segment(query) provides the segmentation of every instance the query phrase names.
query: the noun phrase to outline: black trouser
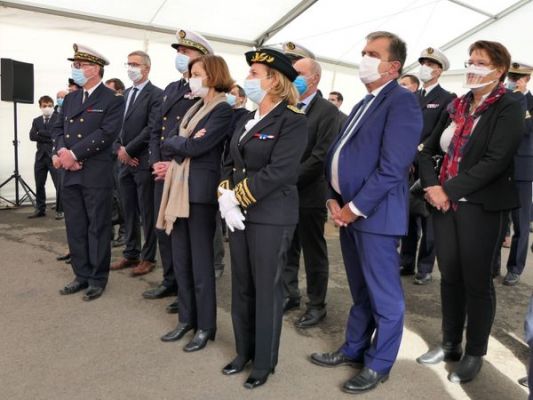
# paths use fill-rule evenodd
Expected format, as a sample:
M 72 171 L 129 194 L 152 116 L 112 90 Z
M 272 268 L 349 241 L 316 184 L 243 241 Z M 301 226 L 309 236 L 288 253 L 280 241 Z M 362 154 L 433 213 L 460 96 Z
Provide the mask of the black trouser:
M 518 191 L 521 207 L 512 211 L 511 214 L 513 225 L 513 234 L 509 256 L 507 263 L 507 267 L 508 271 L 520 275 L 524 269 L 529 248 L 529 239 L 530 205 L 532 194 L 532 182 L 528 181 L 516 181 L 515 183 Z
M 301 249 L 303 249 L 304 262 L 306 273 L 308 302 L 308 308 L 321 308 L 325 307 L 325 300 L 327 291 L 329 271 L 327 248 L 326 242 L 324 236 L 324 227 L 327 217 L 327 210 L 324 208 L 300 208 L 299 213 L 299 222 L 296 228 L 292 242 L 287 255 L 287 264 L 283 271 L 284 291 L 286 297 L 296 298 L 300 298 L 300 294 L 298 286 L 298 276 L 300 256 Z
M 216 221 L 216 226 L 214 239 L 213 243 L 214 251 L 214 266 L 215 270 L 222 271 L 224 270 L 224 257 L 225 255 L 224 242 L 223 225 L 224 223 L 219 212 L 217 212 Z
M 174 273 L 171 237 L 164 232 L 166 231 L 155 228 L 155 230 L 158 241 L 160 255 L 163 272 L 163 278 L 162 285 L 168 288 L 173 289 L 177 288 L 176 278 Z M 158 216 L 161 202 L 164 181 L 156 181 L 154 185 L 154 216 L 156 221 Z
M 263 370 L 270 370 L 277 365 L 283 310 L 283 285 L 281 275 L 286 262 L 286 254 L 291 242 L 295 227 L 245 223 L 246 227 L 244 231 L 237 231 L 229 234 L 232 268 L 232 301 L 231 312 L 237 353 L 242 359 L 254 359 L 254 369 Z
M 190 324 L 196 328 L 204 330 L 216 330 L 216 291 L 213 260 L 213 243 L 217 205 L 195 204 L 190 204 L 189 218 L 179 218 L 175 221 L 171 235 L 173 262 L 178 286 L 179 322 Z
M 157 242 L 155 231 L 154 208 L 154 181 L 150 170 L 138 169 L 133 169 L 124 165 L 120 167 L 119 178 L 119 188 L 126 233 L 126 246 L 123 252 L 124 257 L 128 259 L 139 259 L 152 262 L 155 261 Z M 140 236 L 139 217 L 141 218 L 144 236 L 144 243 L 141 250 Z
M 65 222 L 67 230 L 67 236 L 71 258 L 71 264 L 77 280 L 83 283 L 88 283 L 92 286 L 105 287 L 108 279 L 111 253 L 110 249 L 112 193 L 111 188 L 89 188 L 79 185 L 63 186 L 63 201 L 65 212 Z
M 502 238 L 503 226 L 506 220 L 506 212 L 487 212 L 479 205 L 459 201 L 457 211 L 451 210 L 443 214 L 437 211 L 433 212 L 436 249 L 439 268 L 441 272 L 441 288 L 443 327 L 443 342 L 457 344 L 462 341 L 464 324 L 467 318 L 465 353 L 470 355 L 481 356 L 486 354 L 489 336 L 494 318 L 496 306 L 495 292 L 491 275 L 493 260 L 499 250 Z
M 435 260 L 435 249 L 432 216 L 426 217 L 412 214 L 409 218 L 408 232 L 407 236 L 403 237 L 401 243 L 401 264 L 405 270 L 415 270 L 415 266 L 418 273 L 432 273 Z M 421 231 L 421 237 L 419 237 L 419 226 Z M 418 260 L 417 257 L 417 247 L 418 249 Z M 420 247 L 418 245 L 420 238 Z
M 36 207 L 37 211 L 44 213 L 46 212 L 46 194 L 45 187 L 48 174 L 50 173 L 56 192 L 56 212 L 62 212 L 61 191 L 60 172 L 54 168 L 51 159 L 47 154 L 42 157 L 35 160 L 34 167 L 34 174 L 36 189 Z

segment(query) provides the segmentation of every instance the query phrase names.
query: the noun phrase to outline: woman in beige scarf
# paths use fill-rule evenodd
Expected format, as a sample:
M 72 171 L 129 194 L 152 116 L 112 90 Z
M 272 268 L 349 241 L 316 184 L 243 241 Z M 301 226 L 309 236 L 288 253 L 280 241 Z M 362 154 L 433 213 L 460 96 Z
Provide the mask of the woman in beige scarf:
M 180 339 L 190 330 L 197 331 L 191 341 L 184 347 L 184 351 L 191 352 L 204 348 L 208 340 L 214 340 L 216 331 L 216 299 L 213 254 L 213 245 L 217 208 L 217 185 L 219 180 L 221 156 L 232 118 L 232 109 L 226 101 L 225 93 L 229 91 L 233 84 L 227 65 L 221 57 L 210 55 L 205 55 L 190 62 L 189 68 L 191 95 L 202 98 L 185 115 L 179 127 L 179 131 L 166 140 L 161 149 L 166 156 L 173 158 L 166 175 L 159 214 L 157 220 L 156 227 L 171 235 L 173 261 L 178 287 L 179 321 L 176 328 L 162 337 L 162 341 L 175 341 Z

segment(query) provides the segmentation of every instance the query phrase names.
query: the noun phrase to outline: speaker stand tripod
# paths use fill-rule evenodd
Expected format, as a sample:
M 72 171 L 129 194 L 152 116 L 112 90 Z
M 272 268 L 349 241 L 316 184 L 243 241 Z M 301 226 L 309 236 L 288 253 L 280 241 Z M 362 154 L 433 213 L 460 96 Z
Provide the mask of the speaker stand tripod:
M 14 152 L 15 168 L 13 174 L 2 183 L 0 185 L 0 189 L 13 180 L 15 183 L 15 201 L 10 200 L 0 195 L 0 199 L 1 199 L 10 204 L 17 207 L 22 205 L 28 199 L 35 208 L 35 201 L 36 195 L 35 193 L 26 182 L 19 173 L 18 152 L 18 140 L 17 117 L 17 102 L 13 102 L 14 118 L 14 141 L 13 139 Z M 21 198 L 20 195 L 19 184 L 25 193 Z

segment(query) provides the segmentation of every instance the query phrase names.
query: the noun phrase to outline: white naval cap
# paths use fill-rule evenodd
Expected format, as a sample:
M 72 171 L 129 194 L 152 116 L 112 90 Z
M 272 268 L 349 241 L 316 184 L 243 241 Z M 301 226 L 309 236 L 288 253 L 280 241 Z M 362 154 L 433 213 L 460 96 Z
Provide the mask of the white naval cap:
M 72 58 L 68 58 L 69 61 L 86 61 L 91 62 L 97 64 L 101 66 L 109 65 L 108 59 L 100 53 L 94 50 L 87 46 L 80 44 L 74 43 L 73 46 L 74 51 L 74 55 Z
M 177 43 L 173 43 L 171 46 L 176 49 L 180 46 L 188 47 L 193 48 L 200 51 L 203 55 L 211 54 L 215 54 L 209 42 L 205 37 L 198 33 L 190 30 L 186 30 L 178 28 L 176 33 Z
M 437 62 L 442 68 L 444 72 L 449 69 L 450 64 L 448 59 L 441 50 L 437 48 L 429 47 L 423 50 L 418 60 L 420 63 L 424 59 L 428 59 Z

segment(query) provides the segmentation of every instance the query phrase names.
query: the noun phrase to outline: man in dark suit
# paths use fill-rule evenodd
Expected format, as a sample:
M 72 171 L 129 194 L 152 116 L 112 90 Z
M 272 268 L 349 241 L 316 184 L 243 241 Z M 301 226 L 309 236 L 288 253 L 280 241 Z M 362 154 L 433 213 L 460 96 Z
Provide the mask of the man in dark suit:
M 421 143 L 429 136 L 449 104 L 456 96 L 442 88 L 438 82 L 442 72 L 448 70 L 449 62 L 446 56 L 439 49 L 428 47 L 422 51 L 419 59 L 420 67 L 419 76 L 423 84 L 423 88 L 417 92 L 423 117 L 424 124 Z M 406 237 L 402 239 L 401 254 L 401 275 L 405 276 L 412 275 L 417 271 L 414 280 L 415 284 L 423 285 L 432 281 L 432 272 L 435 260 L 434 237 L 431 216 L 410 215 L 408 233 Z M 418 178 L 416 160 L 412 170 L 411 181 L 415 182 Z
M 121 128 L 124 105 L 123 96 L 118 96 L 102 83 L 104 66 L 109 64 L 106 58 L 97 52 L 85 46 L 74 44 L 74 57 L 68 59 L 72 62 L 72 78 L 83 88 L 66 96 L 54 130 L 56 155 L 53 160 L 55 167 L 65 169 L 63 184 L 63 199 L 67 236 L 75 279 L 59 292 L 64 295 L 70 295 L 88 287 L 83 298 L 86 302 L 102 296 L 108 280 L 111 251 L 110 245 L 113 169 L 112 146 Z
M 62 212 L 60 198 L 60 189 L 59 174 L 52 164 L 53 141 L 52 132 L 52 127 L 57 119 L 57 115 L 54 111 L 54 103 L 51 97 L 47 96 L 42 96 L 39 100 L 39 105 L 42 115 L 33 120 L 31 129 L 29 135 L 31 141 L 37 142 L 37 151 L 35 156 L 34 173 L 36 188 L 36 210 L 27 218 L 33 218 L 44 217 L 46 214 L 46 195 L 45 188 L 48 172 L 51 176 L 56 190 L 56 219 L 62 219 Z
M 396 82 L 406 58 L 406 45 L 399 37 L 388 32 L 375 32 L 368 35 L 359 69 L 359 76 L 369 92 L 354 108 L 345 126 L 329 150 L 326 162 L 326 174 L 331 190 L 327 204 L 333 220 L 340 226 L 341 247 L 353 301 L 347 324 L 345 343 L 335 352 L 311 354 L 311 362 L 321 366 L 330 367 L 353 363 L 364 363 L 363 369 L 343 385 L 343 390 L 350 393 L 362 393 L 372 389 L 386 380 L 397 356 L 401 341 L 405 306 L 399 271 L 399 256 L 396 250 L 399 238 L 407 232 L 408 170 L 414 158 L 422 129 L 422 115 L 415 96 Z
M 340 92 L 336 91 L 333 91 L 329 93 L 328 101 L 329 101 L 337 107 L 338 111 L 339 124 L 341 128 L 342 127 L 346 121 L 347 117 L 345 113 L 340 110 L 340 108 L 343 102 L 343 96 Z
M 308 134 L 306 149 L 301 159 L 298 183 L 299 207 L 299 221 L 293 237 L 292 243 L 287 255 L 287 263 L 283 272 L 285 295 L 284 311 L 300 306 L 300 292 L 298 286 L 298 275 L 301 249 L 303 251 L 307 282 L 307 295 L 309 301 L 305 312 L 295 324 L 300 328 L 307 328 L 318 324 L 326 315 L 326 298 L 329 270 L 326 242 L 324 236 L 324 225 L 327 219 L 326 198 L 326 185 L 324 170 L 324 161 L 330 145 L 339 130 L 339 123 L 336 107 L 316 93 L 321 76 L 321 64 L 310 58 L 304 58 L 294 62 L 294 68 L 306 82 L 307 90 L 301 94 L 298 106 L 307 116 Z
M 530 116 L 533 112 L 533 97 L 527 88 L 527 84 L 533 71 L 533 67 L 524 63 L 512 62 L 507 77 L 507 84 L 509 89 L 521 93 L 525 96 L 527 110 L 525 113 L 526 131 L 515 156 L 515 160 L 514 177 L 520 200 L 520 208 L 512 210 L 511 215 L 513 226 L 513 233 L 507 266 L 508 271 L 503 281 L 503 285 L 514 286 L 519 282 L 521 273 L 523 272 L 526 262 L 529 244 L 529 228 L 532 192 L 533 170 L 533 123 Z
M 149 55 L 142 51 L 134 51 L 128 55 L 128 75 L 134 84 L 124 92 L 126 104 L 122 128 L 118 140 L 115 144 L 114 150 L 120 163 L 118 177 L 118 185 L 122 206 L 125 228 L 126 247 L 123 252 L 123 258 L 111 265 L 110 270 L 118 270 L 132 266 L 131 276 L 139 276 L 150 272 L 154 269 L 157 243 L 155 233 L 154 202 L 154 183 L 149 163 L 148 145 L 151 133 L 159 116 L 162 90 L 152 84 L 149 80 L 149 75 L 151 64 Z M 144 243 L 141 250 L 139 216 L 142 222 L 144 238 Z
M 183 78 L 169 84 L 164 90 L 159 115 L 154 128 L 151 133 L 149 147 L 149 163 L 152 167 L 156 182 L 154 190 L 155 194 L 154 200 L 155 210 L 155 216 L 159 215 L 159 210 L 163 188 L 164 178 L 169 165 L 172 158 L 161 154 L 161 146 L 171 133 L 176 131 L 180 124 L 183 117 L 190 107 L 197 102 L 198 98 L 191 95 L 187 74 L 188 62 L 204 54 L 214 54 L 208 41 L 202 36 L 195 32 L 178 29 L 176 34 L 177 42 L 171 45 L 177 51 L 175 63 L 176 69 L 183 74 Z M 172 259 L 172 251 L 171 238 L 162 230 L 156 229 L 163 271 L 163 282 L 156 287 L 143 292 L 143 297 L 150 299 L 156 299 L 176 294 L 177 286 Z M 168 313 L 176 313 L 178 309 L 178 304 L 176 300 L 167 307 Z

